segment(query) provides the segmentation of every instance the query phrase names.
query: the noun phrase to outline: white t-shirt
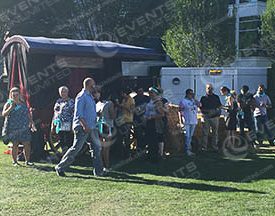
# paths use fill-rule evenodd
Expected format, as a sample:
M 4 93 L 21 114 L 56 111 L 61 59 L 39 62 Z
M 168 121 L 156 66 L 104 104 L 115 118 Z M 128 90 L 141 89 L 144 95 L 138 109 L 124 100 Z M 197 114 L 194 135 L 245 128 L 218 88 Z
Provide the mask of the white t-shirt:
M 191 99 L 184 98 L 184 99 L 180 101 L 179 105 L 183 122 L 185 124 L 191 125 L 195 125 L 198 124 L 197 115 L 198 111 L 198 107 L 195 100 L 194 99 L 190 100 Z
M 268 95 L 265 94 L 261 95 L 258 94 L 254 95 L 254 96 L 256 103 L 256 107 L 254 111 L 254 115 L 255 117 L 267 115 L 267 110 L 266 105 L 272 105 L 271 101 Z

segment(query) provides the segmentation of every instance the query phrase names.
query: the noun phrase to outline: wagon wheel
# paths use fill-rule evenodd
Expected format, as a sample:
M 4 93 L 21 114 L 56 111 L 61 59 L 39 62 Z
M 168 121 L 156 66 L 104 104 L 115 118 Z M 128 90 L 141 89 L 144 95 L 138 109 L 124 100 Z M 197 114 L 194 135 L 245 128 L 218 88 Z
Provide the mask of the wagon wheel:
M 132 151 L 136 151 L 137 147 L 137 141 L 136 136 L 134 131 L 134 127 L 131 127 L 130 132 L 130 146 Z
M 55 154 L 59 154 L 58 150 L 61 146 L 59 140 L 59 138 L 57 134 L 51 132 L 50 134 L 49 141 L 48 141 L 51 151 L 55 153 Z

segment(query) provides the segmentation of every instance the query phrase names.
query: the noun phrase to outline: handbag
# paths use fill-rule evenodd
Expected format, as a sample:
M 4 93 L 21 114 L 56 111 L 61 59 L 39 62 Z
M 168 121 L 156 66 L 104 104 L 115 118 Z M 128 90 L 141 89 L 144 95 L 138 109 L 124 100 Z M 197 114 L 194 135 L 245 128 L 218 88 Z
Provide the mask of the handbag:
M 60 131 L 71 131 L 72 129 L 72 124 L 69 122 L 62 122 L 61 124 Z
M 8 145 L 10 141 L 8 134 L 8 128 L 9 118 L 7 117 L 5 117 L 2 129 L 2 140 L 5 145 Z
M 56 134 L 57 134 L 61 131 L 71 131 L 72 129 L 72 124 L 69 122 L 63 122 L 59 119 L 61 118 L 58 118 L 54 120 L 53 123 L 53 124 L 55 127 Z

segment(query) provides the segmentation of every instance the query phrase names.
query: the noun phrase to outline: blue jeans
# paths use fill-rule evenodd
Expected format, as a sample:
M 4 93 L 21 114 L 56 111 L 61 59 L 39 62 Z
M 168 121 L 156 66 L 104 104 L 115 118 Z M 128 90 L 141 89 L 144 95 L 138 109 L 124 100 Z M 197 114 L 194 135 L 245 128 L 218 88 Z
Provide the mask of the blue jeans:
M 96 129 L 92 129 L 90 133 L 91 142 L 94 153 L 93 158 L 93 164 L 95 171 L 96 174 L 98 175 L 102 174 L 103 170 L 103 166 L 101 154 L 102 146 L 99 136 L 98 130 Z
M 196 126 L 197 125 L 195 125 L 187 124 L 189 125 L 185 125 L 186 132 L 185 135 L 185 144 L 184 148 L 185 152 L 191 151 L 192 150 L 191 141 L 192 143 L 192 138 L 194 134 Z
M 89 134 L 84 132 L 84 130 L 80 126 L 74 129 L 74 139 L 73 144 L 68 150 L 62 158 L 60 162 L 56 167 L 56 170 L 61 171 L 65 171 L 75 160 L 75 158 L 79 152 L 80 152 L 89 136 Z M 90 133 L 90 136 L 94 152 L 93 163 L 93 165 L 95 169 L 96 174 L 101 174 L 103 169 L 101 157 L 101 144 L 98 133 L 97 129 L 92 129 Z
M 268 122 L 269 122 L 268 120 L 268 116 L 266 115 L 261 115 L 263 116 L 259 116 L 255 117 L 255 125 L 258 141 L 263 141 L 265 133 L 266 134 L 267 134 L 269 140 L 270 142 L 273 138 L 272 132 L 271 131 L 269 127 L 267 126 L 269 125 Z

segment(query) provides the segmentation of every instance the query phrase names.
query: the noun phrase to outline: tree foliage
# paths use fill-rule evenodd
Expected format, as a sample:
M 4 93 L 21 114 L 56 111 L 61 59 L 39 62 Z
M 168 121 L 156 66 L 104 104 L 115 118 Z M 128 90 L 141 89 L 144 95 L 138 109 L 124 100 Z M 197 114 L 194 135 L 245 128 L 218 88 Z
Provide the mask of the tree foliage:
M 0 15 L 1 39 L 6 31 L 9 31 L 11 35 L 20 34 L 20 35 L 37 36 L 53 37 L 60 36 L 54 30 L 55 26 L 61 23 L 65 20 L 70 18 L 73 5 L 71 1 L 67 0 L 56 0 L 40 1 L 34 0 L 26 1 L 11 0 L 7 1 L 1 1 L 0 6 L 1 10 Z
M 75 0 L 74 17 L 79 17 L 83 16 L 78 23 L 73 24 L 73 32 L 75 32 L 75 37 L 79 38 L 96 39 L 102 40 L 103 39 L 138 45 L 140 43 L 144 43 L 144 40 L 149 37 L 154 37 L 158 36 L 161 37 L 165 30 L 166 24 L 162 16 L 158 15 L 158 21 L 162 24 L 158 25 L 151 25 L 150 21 L 146 20 L 146 25 L 138 25 L 138 19 L 148 12 L 150 12 L 168 0 L 161 0 L 157 1 L 153 0 L 107 0 L 103 1 L 97 0 Z M 123 30 L 124 32 L 123 36 L 119 35 L 119 30 Z M 152 28 L 146 28 L 149 24 Z
M 232 58 L 235 49 L 234 42 L 234 20 L 227 16 L 227 12 L 229 1 L 221 0 L 176 0 L 176 4 L 175 11 L 173 11 L 174 20 L 172 26 L 167 31 L 163 37 L 165 50 L 178 66 L 207 66 L 226 65 L 232 62 Z
M 154 23 L 149 23 L 153 20 L 146 20 L 145 25 L 138 25 L 139 20 L 144 14 L 149 13 L 160 5 L 168 1 L 166 0 L 112 0 L 49 0 L 45 1 L 31 0 L 26 1 L 11 0 L 7 1 L 0 1 L 0 30 L 1 38 L 6 31 L 10 31 L 12 35 L 17 34 L 33 36 L 58 37 L 65 37 L 75 39 L 110 40 L 137 45 L 143 45 L 148 37 L 161 37 L 165 30 L 168 22 L 164 19 L 163 14 L 158 14 Z M 122 28 L 125 33 L 122 38 L 118 33 Z
M 262 30 L 262 44 L 267 51 L 268 55 L 274 59 L 275 57 L 275 0 L 268 0 L 267 3 L 267 8 L 265 13 L 262 17 L 262 23 L 263 21 Z

